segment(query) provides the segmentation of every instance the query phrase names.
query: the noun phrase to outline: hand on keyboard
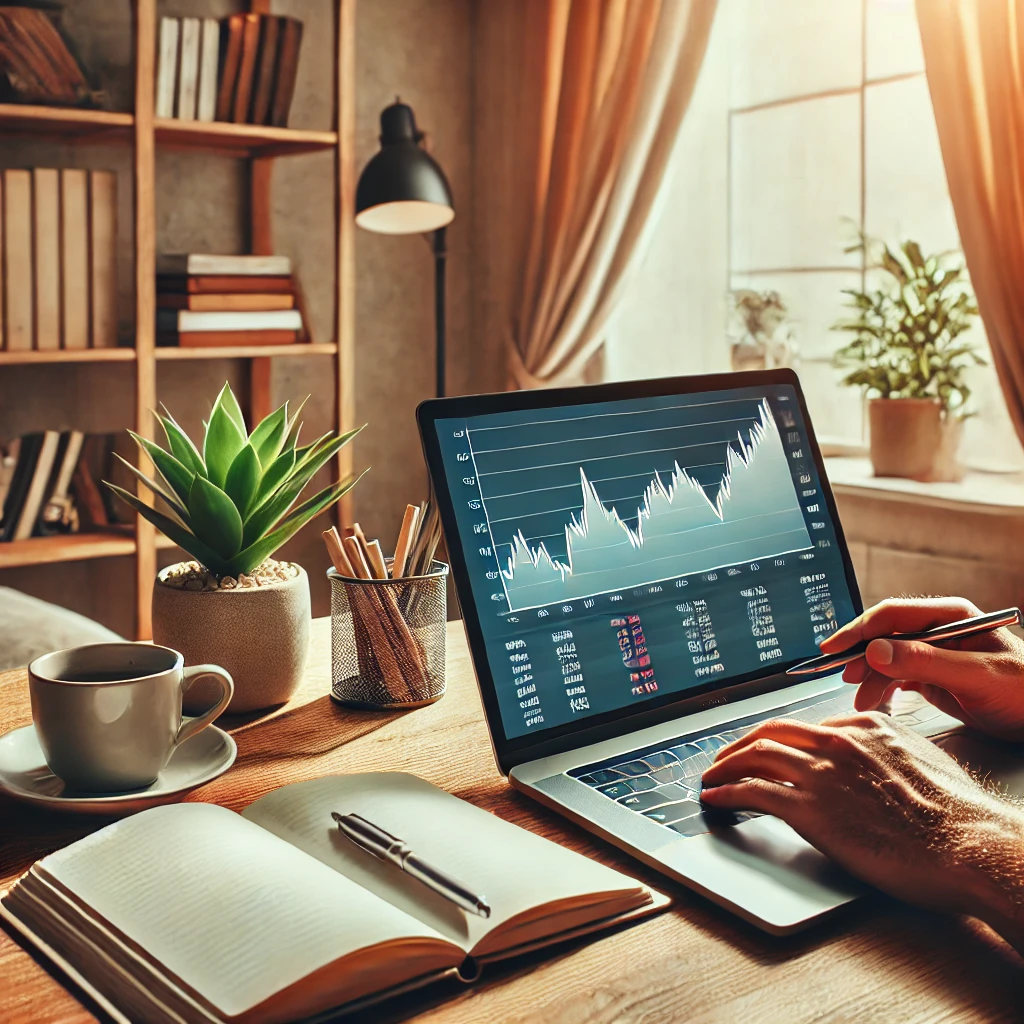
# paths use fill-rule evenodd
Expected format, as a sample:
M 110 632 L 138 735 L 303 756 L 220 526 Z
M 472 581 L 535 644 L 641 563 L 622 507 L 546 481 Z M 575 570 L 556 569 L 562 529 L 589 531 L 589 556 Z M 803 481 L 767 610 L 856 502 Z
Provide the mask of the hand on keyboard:
M 1024 952 L 1024 811 L 981 785 L 943 751 L 923 737 L 877 712 L 832 718 L 818 726 L 781 718 L 761 724 L 735 743 L 720 750 L 713 765 L 704 774 L 703 803 L 714 808 L 760 811 L 783 819 L 814 846 L 855 875 L 896 896 L 926 907 L 980 916 Z
M 935 707 L 986 733 L 1009 741 L 1024 740 L 1024 643 L 1006 627 L 993 632 L 950 642 L 940 647 L 921 642 L 878 639 L 868 646 L 866 658 L 850 663 L 843 675 L 845 681 L 859 686 L 854 705 L 862 712 L 883 707 L 896 688 L 917 691 Z M 876 606 L 828 638 L 820 646 L 824 653 L 836 653 L 863 639 L 926 629 L 982 613 L 973 604 L 961 598 L 937 598 L 933 599 L 889 600 Z

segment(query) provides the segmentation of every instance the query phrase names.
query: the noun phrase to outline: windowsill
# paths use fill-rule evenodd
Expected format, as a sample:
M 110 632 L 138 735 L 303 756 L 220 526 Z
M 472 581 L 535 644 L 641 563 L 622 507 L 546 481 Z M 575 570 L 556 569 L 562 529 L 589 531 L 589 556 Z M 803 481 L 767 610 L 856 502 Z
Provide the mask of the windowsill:
M 971 507 L 971 511 L 1018 515 L 1024 513 L 1024 473 L 1003 474 L 968 471 L 962 481 L 955 483 L 926 483 L 900 478 L 874 477 L 869 458 L 826 457 L 824 461 L 828 477 L 834 491 L 840 494 L 857 494 L 884 499 L 906 500 L 913 497 L 921 504 L 936 508 L 961 509 L 966 505 Z

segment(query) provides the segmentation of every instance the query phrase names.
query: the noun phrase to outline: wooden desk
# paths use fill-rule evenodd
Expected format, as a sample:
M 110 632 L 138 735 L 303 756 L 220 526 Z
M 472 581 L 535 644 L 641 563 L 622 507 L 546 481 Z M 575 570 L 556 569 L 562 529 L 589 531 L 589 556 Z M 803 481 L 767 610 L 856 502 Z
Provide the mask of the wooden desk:
M 329 622 L 315 622 L 309 671 L 301 694 L 281 710 L 231 726 L 240 751 L 232 770 L 188 797 L 237 809 L 285 783 L 330 773 L 391 769 L 410 771 L 501 816 L 672 891 L 676 904 L 668 912 L 619 932 L 489 971 L 477 986 L 448 985 L 421 991 L 366 1014 L 362 1021 L 473 1022 L 536 1022 L 540 1024 L 625 1021 L 912 1022 L 1021 1020 L 1024 1003 L 1024 967 L 1019 957 L 981 925 L 918 911 L 879 896 L 802 935 L 783 940 L 769 937 L 658 875 L 511 790 L 495 770 L 461 624 L 449 623 L 448 694 L 434 706 L 406 713 L 359 713 L 336 708 L 329 697 Z M 0 931 L 0 1019 L 4 1022 L 81 1022 L 95 1019 L 92 1012 L 26 951 Z M 80 837 L 102 822 L 47 814 L 0 797 L 0 888 L 5 889 L 37 858 Z M 24 671 L 0 673 L 0 733 L 31 721 Z

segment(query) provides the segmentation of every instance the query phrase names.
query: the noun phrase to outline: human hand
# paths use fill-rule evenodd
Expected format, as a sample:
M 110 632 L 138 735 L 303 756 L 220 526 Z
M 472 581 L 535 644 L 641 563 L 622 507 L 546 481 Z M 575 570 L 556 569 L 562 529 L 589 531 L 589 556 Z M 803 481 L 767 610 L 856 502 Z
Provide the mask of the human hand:
M 778 816 L 814 846 L 855 875 L 893 895 L 928 908 L 982 917 L 1024 953 L 1024 811 L 983 787 L 936 745 L 877 711 L 831 719 L 819 726 L 788 719 L 768 721 L 720 751 L 704 775 L 703 803 L 714 808 L 758 811 Z
M 1005 627 L 991 632 L 946 642 L 940 647 L 917 641 L 875 639 L 867 648 L 866 656 L 849 664 L 842 675 L 845 681 L 859 686 L 854 705 L 861 712 L 885 706 L 895 688 L 919 692 L 931 704 L 971 726 L 997 737 L 1013 741 L 1024 740 L 1024 643 Z M 826 654 L 840 652 L 856 642 L 888 634 L 923 630 L 981 614 L 980 610 L 967 600 L 950 598 L 884 600 L 822 642 L 821 651 Z

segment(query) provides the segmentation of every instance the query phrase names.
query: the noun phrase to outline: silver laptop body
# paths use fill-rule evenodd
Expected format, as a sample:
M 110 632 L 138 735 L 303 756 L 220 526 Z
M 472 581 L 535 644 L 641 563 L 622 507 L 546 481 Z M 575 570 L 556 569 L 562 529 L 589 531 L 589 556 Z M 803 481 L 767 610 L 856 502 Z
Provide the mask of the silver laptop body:
M 836 674 L 794 682 L 784 669 L 816 654 L 816 641 L 862 611 L 854 573 L 797 378 L 789 369 L 437 400 L 423 403 L 417 414 L 497 764 L 515 788 L 769 932 L 785 935 L 855 899 L 864 890 L 776 817 L 750 815 L 712 816 L 699 805 L 700 776 L 717 749 L 766 719 L 786 714 L 809 723 L 852 710 L 853 690 Z M 893 713 L 916 730 L 932 736 L 960 724 L 909 695 Z

